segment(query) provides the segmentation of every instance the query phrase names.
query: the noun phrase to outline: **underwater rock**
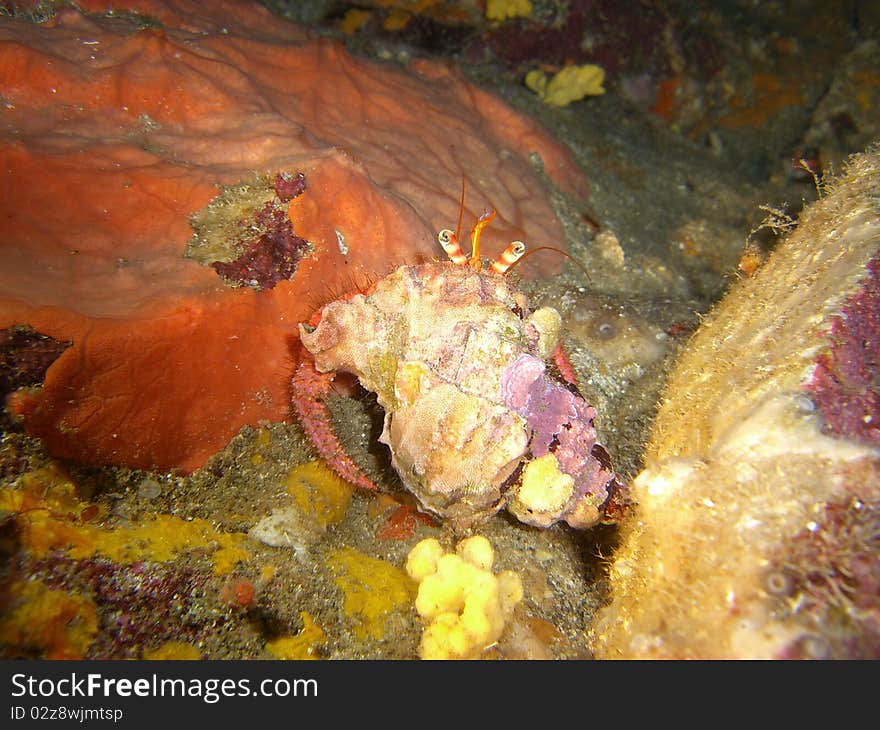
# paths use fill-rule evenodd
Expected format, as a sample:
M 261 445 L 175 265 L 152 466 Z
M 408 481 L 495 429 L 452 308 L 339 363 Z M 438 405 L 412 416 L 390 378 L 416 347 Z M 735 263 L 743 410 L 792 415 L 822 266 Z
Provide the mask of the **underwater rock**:
M 854 49 L 836 64 L 835 73 L 823 97 L 815 106 L 809 128 L 803 136 L 803 147 L 816 150 L 822 169 L 838 170 L 850 152 L 864 148 L 880 134 L 880 122 L 877 111 L 880 100 L 880 86 L 877 82 L 877 69 L 880 62 L 880 42 L 869 33 Z
M 610 570 L 612 600 L 592 626 L 592 644 L 597 657 L 756 658 L 880 657 L 880 452 L 867 429 L 880 420 L 877 394 L 880 370 L 877 358 L 878 268 L 880 261 L 880 155 L 876 148 L 851 160 L 845 174 L 829 185 L 821 199 L 803 211 L 798 227 L 751 277 L 740 280 L 702 323 L 670 375 L 645 456 L 645 469 L 632 484 L 637 506 L 627 521 Z M 828 406 L 850 400 L 849 416 L 826 416 Z
M 566 330 L 576 344 L 584 348 L 602 368 L 619 376 L 635 379 L 641 376 L 651 366 L 665 356 L 670 345 L 669 338 L 657 325 L 640 316 L 627 305 L 597 296 L 588 294 L 580 297 L 565 313 Z

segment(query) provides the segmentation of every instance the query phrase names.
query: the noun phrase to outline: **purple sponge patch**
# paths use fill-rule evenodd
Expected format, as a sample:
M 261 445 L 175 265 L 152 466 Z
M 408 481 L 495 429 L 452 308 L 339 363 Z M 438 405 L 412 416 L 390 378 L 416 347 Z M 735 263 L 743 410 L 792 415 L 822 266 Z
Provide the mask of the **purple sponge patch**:
M 819 357 L 812 377 L 807 387 L 824 419 L 826 430 L 834 435 L 853 439 L 880 447 L 880 256 L 876 256 L 867 263 L 867 274 L 861 282 L 859 290 L 846 301 L 839 314 L 832 318 L 828 338 L 831 347 Z

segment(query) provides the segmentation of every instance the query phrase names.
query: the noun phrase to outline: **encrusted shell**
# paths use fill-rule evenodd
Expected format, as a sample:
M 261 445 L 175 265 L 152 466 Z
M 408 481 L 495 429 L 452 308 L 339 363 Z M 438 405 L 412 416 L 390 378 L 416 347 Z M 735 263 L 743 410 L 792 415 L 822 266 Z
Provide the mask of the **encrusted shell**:
M 512 499 L 511 508 L 520 520 L 543 527 L 562 519 L 579 528 L 597 522 L 608 493 L 605 488 L 615 476 L 592 455 L 595 438 L 592 407 L 548 376 L 544 362 L 557 347 L 560 314 L 548 307 L 529 314 L 526 297 L 512 287 L 505 277 L 460 265 L 436 262 L 400 268 L 377 283 L 371 292 L 327 304 L 315 329 L 300 325 L 301 343 L 313 354 L 317 370 L 352 372 L 386 410 L 381 440 L 391 449 L 392 463 L 407 489 L 430 511 L 460 527 L 469 527 L 485 520 Z M 531 455 L 536 457 L 522 482 L 510 488 L 518 469 Z
M 393 463 L 406 487 L 416 495 L 426 509 L 455 522 L 480 521 L 502 506 L 502 487 L 528 449 L 529 433 L 524 419 L 500 402 L 502 372 L 523 352 L 533 352 L 543 357 L 555 347 L 559 320 L 544 309 L 538 318 L 529 318 L 526 298 L 508 284 L 506 278 L 447 263 L 433 263 L 400 268 L 378 283 L 371 293 L 329 303 L 322 312 L 320 324 L 311 332 L 302 326 L 301 337 L 320 371 L 344 371 L 356 375 L 364 387 L 374 392 L 386 412 L 382 441 L 390 446 Z
M 529 437 L 525 420 L 513 411 L 478 396 L 466 394 L 451 384 L 437 382 L 424 390 L 412 404 L 386 413 L 384 430 L 379 440 L 391 447 L 392 463 L 404 483 L 419 499 L 423 507 L 458 524 L 481 521 L 498 510 L 502 503 L 504 482 L 512 475 L 528 448 Z

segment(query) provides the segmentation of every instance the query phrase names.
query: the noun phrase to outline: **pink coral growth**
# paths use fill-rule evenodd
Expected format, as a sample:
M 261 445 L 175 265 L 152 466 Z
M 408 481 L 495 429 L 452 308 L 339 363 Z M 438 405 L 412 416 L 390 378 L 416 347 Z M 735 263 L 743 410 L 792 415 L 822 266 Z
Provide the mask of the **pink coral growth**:
M 876 256 L 867 263 L 867 273 L 857 292 L 846 301 L 839 315 L 832 318 L 829 338 L 832 348 L 819 357 L 811 380 L 807 386 L 824 418 L 826 429 L 831 433 L 880 446 L 880 335 L 880 257 Z

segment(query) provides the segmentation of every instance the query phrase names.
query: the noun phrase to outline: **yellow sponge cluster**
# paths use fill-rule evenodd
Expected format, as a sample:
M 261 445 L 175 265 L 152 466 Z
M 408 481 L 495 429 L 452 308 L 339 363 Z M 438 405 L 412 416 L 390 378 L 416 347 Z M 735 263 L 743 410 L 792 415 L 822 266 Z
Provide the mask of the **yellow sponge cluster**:
M 524 80 L 526 86 L 537 94 L 546 105 L 562 107 L 588 96 L 602 95 L 605 91 L 603 85 L 605 73 L 601 67 L 591 64 L 577 66 L 566 66 L 552 77 L 548 77 L 541 69 L 535 69 L 527 73 Z
M 493 574 L 494 551 L 488 540 L 481 536 L 473 536 L 458 543 L 455 553 L 446 553 L 437 539 L 432 538 L 421 541 L 409 552 L 406 568 L 409 575 L 420 584 L 415 604 L 418 613 L 430 622 L 423 633 L 419 652 L 422 659 L 473 659 L 498 640 L 516 605 L 523 597 L 523 587 L 519 576 L 513 570 Z
M 531 0 L 487 0 L 485 14 L 487 19 L 502 21 L 515 18 L 524 17 L 530 17 L 533 12 L 533 6 Z

